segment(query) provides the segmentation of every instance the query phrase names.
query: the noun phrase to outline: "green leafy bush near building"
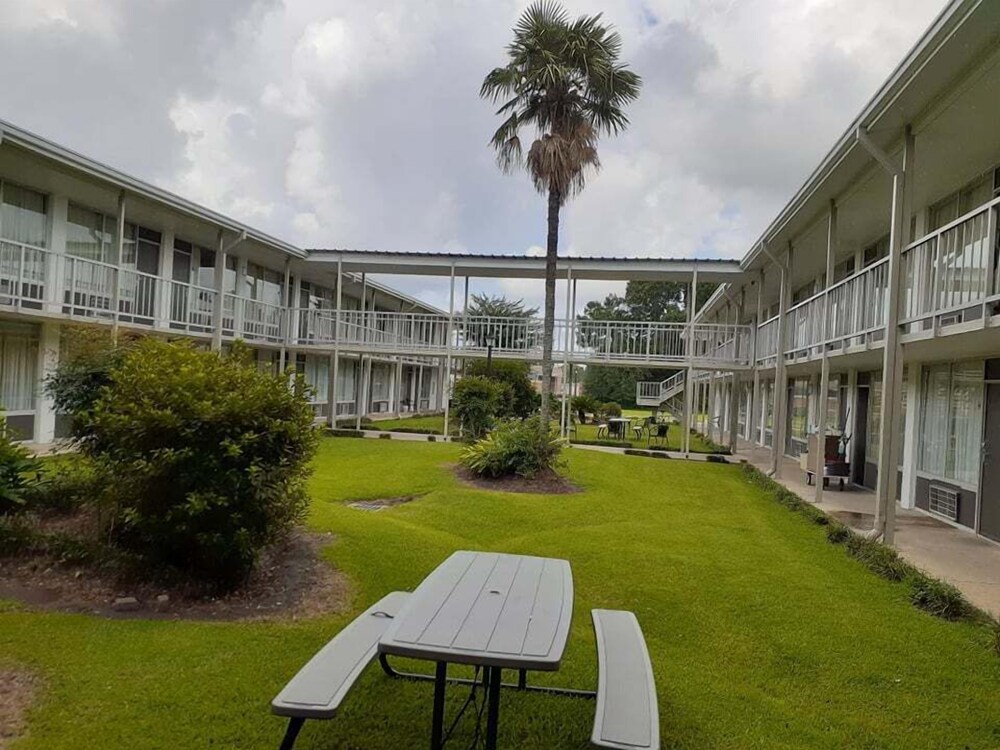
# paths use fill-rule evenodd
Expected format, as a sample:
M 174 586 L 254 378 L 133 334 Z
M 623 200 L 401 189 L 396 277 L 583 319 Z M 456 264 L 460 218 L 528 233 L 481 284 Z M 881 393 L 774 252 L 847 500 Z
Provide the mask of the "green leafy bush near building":
M 498 417 L 503 414 L 511 397 L 511 391 L 509 385 L 484 377 L 473 376 L 460 379 L 455 385 L 452 398 L 452 407 L 467 436 L 474 440 L 479 438 L 493 426 Z
M 0 420 L 0 515 L 10 514 L 24 510 L 28 505 L 32 491 L 41 481 L 41 463 L 24 447 L 15 442 L 8 427 Z
M 543 471 L 554 469 L 558 465 L 562 444 L 556 431 L 542 431 L 538 416 L 523 420 L 508 420 L 500 422 L 488 435 L 463 449 L 460 458 L 462 465 L 478 476 L 493 478 L 512 476 L 532 477 Z
M 483 377 L 509 386 L 510 392 L 509 397 L 501 406 L 500 416 L 526 418 L 535 413 L 540 405 L 540 395 L 535 391 L 530 378 L 530 367 L 527 362 L 512 360 L 467 360 L 464 366 L 463 377 Z
M 308 500 L 305 484 L 318 439 L 306 387 L 300 378 L 291 389 L 287 376 L 259 371 L 239 344 L 226 355 L 198 349 L 188 344 L 146 339 L 133 346 L 110 371 L 110 380 L 93 406 L 79 417 L 82 452 L 92 461 L 101 488 L 99 498 L 108 518 L 107 540 L 150 568 L 178 571 L 224 589 L 237 583 L 252 569 L 260 549 L 280 536 L 304 515 Z
M 622 414 L 622 405 L 616 402 L 607 402 L 602 404 L 601 404 L 598 411 L 601 417 L 605 419 L 620 417 Z
M 587 415 L 595 415 L 599 413 L 601 405 L 598 400 L 588 395 L 579 395 L 571 399 L 571 407 L 576 413 L 579 424 L 585 424 L 587 420 Z

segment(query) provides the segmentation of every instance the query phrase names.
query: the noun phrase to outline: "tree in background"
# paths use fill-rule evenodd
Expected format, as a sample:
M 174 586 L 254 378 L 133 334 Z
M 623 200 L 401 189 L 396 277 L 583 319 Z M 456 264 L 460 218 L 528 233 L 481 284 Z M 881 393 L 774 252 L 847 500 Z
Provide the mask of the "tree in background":
M 473 294 L 465 314 L 472 319 L 466 323 L 465 332 L 466 342 L 474 346 L 487 346 L 487 357 L 485 371 L 477 374 L 489 376 L 492 371 L 492 353 L 494 348 L 521 350 L 529 348 L 537 337 L 535 320 L 539 308 L 526 308 L 522 299 L 512 300 L 502 296 L 493 296 Z
M 683 322 L 687 321 L 688 284 L 677 282 L 632 281 L 627 284 L 625 295 L 610 294 L 602 301 L 588 302 L 581 316 L 582 320 L 603 321 L 659 322 Z M 587 368 L 583 384 L 585 394 L 603 402 L 613 401 L 629 406 L 635 406 L 636 382 L 663 380 L 676 371 L 639 368 L 623 368 L 592 365 Z M 697 297 L 699 310 L 717 288 L 717 283 L 698 283 Z M 583 345 L 598 345 L 598 342 L 582 341 Z
M 483 81 L 480 96 L 501 105 L 497 113 L 505 118 L 490 140 L 503 172 L 525 168 L 539 192 L 548 196 L 548 209 L 542 368 L 541 425 L 547 434 L 549 422 L 559 213 L 566 200 L 584 190 L 587 169 L 599 167 L 597 144 L 600 133 L 617 134 L 629 125 L 624 106 L 637 98 L 642 80 L 619 61 L 622 43 L 619 33 L 600 23 L 601 15 L 583 16 L 574 21 L 559 4 L 550 0 L 537 0 L 525 10 L 514 28 L 514 39 L 507 49 L 508 63 L 491 71 Z M 533 127 L 538 134 L 524 158 L 520 136 L 521 128 Z
M 524 361 L 504 360 L 493 362 L 491 366 L 484 360 L 466 360 L 463 377 L 485 377 L 508 386 L 510 390 L 510 400 L 503 406 L 502 415 L 508 417 L 527 418 L 537 411 L 539 397 L 530 380 L 530 366 Z

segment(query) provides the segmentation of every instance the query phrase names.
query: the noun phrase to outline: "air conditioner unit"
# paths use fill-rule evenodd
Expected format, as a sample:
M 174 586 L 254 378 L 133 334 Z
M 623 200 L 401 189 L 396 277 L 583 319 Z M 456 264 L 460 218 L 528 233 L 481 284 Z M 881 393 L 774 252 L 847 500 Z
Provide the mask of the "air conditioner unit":
M 953 521 L 957 520 L 958 516 L 959 494 L 957 490 L 940 485 L 932 484 L 929 490 L 929 511 Z

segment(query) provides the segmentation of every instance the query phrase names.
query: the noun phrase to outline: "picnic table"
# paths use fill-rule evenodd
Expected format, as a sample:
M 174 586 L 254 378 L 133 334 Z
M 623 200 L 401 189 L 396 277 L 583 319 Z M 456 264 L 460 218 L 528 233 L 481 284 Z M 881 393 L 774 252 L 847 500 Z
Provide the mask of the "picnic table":
M 608 418 L 609 432 L 612 435 L 617 435 L 620 439 L 624 440 L 627 435 L 632 422 L 634 418 L 628 417 Z
M 527 670 L 553 671 L 559 668 L 568 636 L 573 610 L 573 583 L 569 563 L 565 560 L 496 553 L 460 551 L 450 556 L 413 591 L 407 605 L 378 644 L 379 654 L 430 660 L 436 663 L 431 748 L 439 748 L 444 738 L 444 703 L 448 664 L 470 665 L 482 668 L 487 704 L 486 748 L 492 750 L 496 745 L 503 668 L 519 671 L 519 686 L 526 687 Z
M 523 690 L 597 700 L 591 742 L 595 747 L 659 750 L 659 723 L 652 669 L 642 632 L 633 612 L 601 609 L 592 610 L 598 661 L 597 690 L 528 685 L 527 672 L 558 670 L 568 638 L 573 612 L 573 578 L 566 560 L 490 552 L 457 551 L 440 564 L 413 592 L 390 592 L 341 630 L 302 668 L 272 701 L 272 712 L 289 720 L 280 750 L 291 750 L 306 720 L 331 719 L 369 664 L 377 657 L 387 676 L 434 682 L 430 745 L 433 750 L 443 749 L 464 711 L 472 704 L 476 725 L 474 743 L 478 746 L 482 708 L 486 708 L 485 746 L 489 750 L 497 748 L 501 688 Z M 469 688 L 469 696 L 445 731 L 445 692 L 448 684 Z M 399 671 L 388 662 L 391 655 L 434 662 L 434 675 Z M 448 676 L 449 664 L 475 667 L 475 677 Z M 515 684 L 503 682 L 503 669 L 517 671 L 518 679 Z M 483 689 L 486 703 L 475 708 L 477 691 Z

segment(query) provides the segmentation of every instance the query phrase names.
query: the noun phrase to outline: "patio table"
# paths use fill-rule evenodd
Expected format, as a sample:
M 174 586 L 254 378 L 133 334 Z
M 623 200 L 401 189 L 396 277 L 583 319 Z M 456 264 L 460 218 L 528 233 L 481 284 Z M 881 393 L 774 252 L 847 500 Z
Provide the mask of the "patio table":
M 385 669 L 387 654 L 436 662 L 431 742 L 431 750 L 441 749 L 444 738 L 444 700 L 448 663 L 482 667 L 487 703 L 486 748 L 496 749 L 502 669 L 519 670 L 518 687 L 526 688 L 525 674 L 529 670 L 555 671 L 559 668 L 572 620 L 573 586 L 570 565 L 566 560 L 508 554 L 461 551 L 453 553 L 417 587 L 377 646 Z M 584 693 L 580 691 L 548 689 L 552 692 Z
M 612 425 L 616 425 L 614 432 L 614 434 L 619 435 L 622 440 L 625 440 L 629 429 L 633 420 L 631 417 L 621 417 L 617 418 L 612 418 L 608 419 L 609 426 Z

